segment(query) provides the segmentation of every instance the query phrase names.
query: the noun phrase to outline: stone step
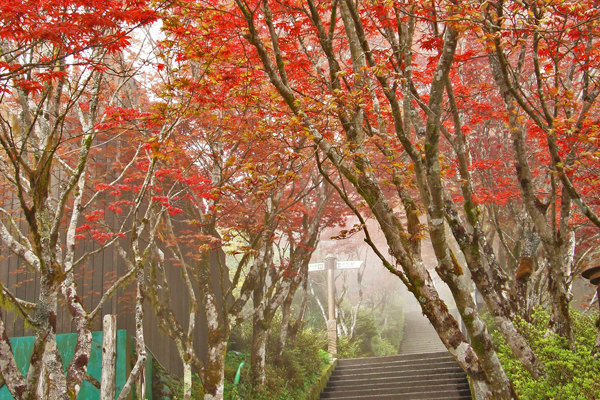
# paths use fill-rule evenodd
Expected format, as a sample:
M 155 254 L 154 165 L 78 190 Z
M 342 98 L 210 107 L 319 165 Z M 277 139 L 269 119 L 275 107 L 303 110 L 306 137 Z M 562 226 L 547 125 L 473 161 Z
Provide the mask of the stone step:
M 429 353 L 409 354 L 405 354 L 394 356 L 380 357 L 375 361 L 370 360 L 369 358 L 359 359 L 340 360 L 338 365 L 346 367 L 350 367 L 355 366 L 360 367 L 372 365 L 386 365 L 398 363 L 433 362 L 433 363 L 441 361 L 454 360 L 453 356 L 448 351 L 441 351 L 443 352 Z
M 404 348 L 402 347 L 398 350 L 403 354 L 420 354 L 433 350 L 445 350 L 445 347 L 441 345 L 439 347 L 434 345 L 425 345 L 420 347 L 412 346 Z
M 467 376 L 447 350 L 431 325 L 419 312 L 405 314 L 404 338 L 399 348 L 400 355 L 358 359 L 340 360 L 321 396 L 322 399 L 355 400 L 431 400 L 435 399 L 456 400 L 466 400 L 471 398 Z
M 404 336 L 399 348 L 399 353 L 404 354 L 412 354 L 426 352 L 448 352 L 438 335 L 434 329 L 423 316 L 407 316 L 405 322 Z M 418 323 L 414 323 L 415 319 L 417 319 Z
M 415 350 L 419 350 L 423 353 L 434 351 L 443 352 L 447 352 L 446 348 L 442 342 L 439 343 L 426 342 L 422 343 L 413 343 L 409 345 L 399 346 L 407 351 L 413 351 L 410 353 L 405 354 L 414 354 Z M 404 354 L 406 353 L 401 353 Z
M 396 377 L 366 378 L 357 377 L 356 379 L 342 379 L 330 381 L 327 387 L 328 388 L 360 386 L 380 385 L 384 386 L 390 384 L 402 385 L 407 384 L 412 384 L 412 382 L 419 382 L 431 380 L 431 375 L 425 374 L 421 375 L 416 375 L 411 375 Z M 443 381 L 452 380 L 459 381 L 466 378 L 465 372 L 460 371 L 453 372 L 436 373 L 435 378 Z
M 367 387 L 373 385 L 380 385 L 384 386 L 390 384 L 402 385 L 407 384 L 411 384 L 414 382 L 421 382 L 430 380 L 432 378 L 431 374 L 413 374 L 415 375 L 410 375 L 390 377 L 370 378 L 364 378 L 357 376 L 353 379 L 339 379 L 330 381 L 326 389 L 331 388 L 344 387 L 363 386 Z M 465 373 L 462 371 L 456 371 L 454 372 L 443 372 L 435 374 L 435 379 L 446 382 L 451 380 L 457 382 L 462 379 L 466 379 Z
M 398 392 L 390 394 L 369 393 L 357 394 L 344 393 L 336 394 L 328 394 L 324 393 L 321 397 L 322 399 L 365 400 L 431 400 L 435 399 L 456 400 L 471 400 L 471 394 L 470 389 L 466 388 L 462 389 L 445 390 L 424 392 L 420 391 L 402 393 Z
M 417 384 L 411 385 L 401 385 L 380 387 L 380 386 L 366 388 L 364 387 L 351 387 L 343 388 L 341 387 L 336 390 L 327 390 L 323 393 L 336 394 L 343 393 L 351 396 L 355 396 L 359 394 L 365 394 L 369 393 L 380 394 L 385 394 L 423 392 L 431 392 L 469 389 L 468 381 L 466 380 L 447 382 L 438 382 L 434 379 L 428 381 L 422 381 Z
M 442 342 L 437 333 L 433 331 L 431 332 L 425 332 L 424 330 L 420 330 L 418 331 L 413 332 L 415 333 L 410 333 L 405 336 L 405 339 L 408 339 L 412 341 L 427 341 Z
M 404 340 L 407 340 L 408 342 L 412 342 L 419 343 L 417 342 L 422 342 L 443 343 L 437 334 L 437 333 L 433 332 L 429 333 L 425 333 L 421 331 L 422 332 L 415 332 L 414 337 L 410 335 L 405 336 Z
M 416 355 L 412 354 L 407 355 L 403 354 L 388 356 L 373 357 L 365 358 L 347 359 L 343 359 L 338 361 L 338 366 L 360 365 L 377 364 L 384 362 L 389 362 L 410 360 L 421 359 L 434 359 L 451 357 L 447 351 L 441 352 L 428 352 Z
M 357 375 L 357 374 L 333 374 L 330 379 L 330 382 L 349 380 L 351 380 L 381 378 L 400 378 L 404 376 L 409 376 L 413 377 L 460 372 L 463 370 L 455 363 L 454 366 L 445 368 L 428 368 L 419 370 L 405 371 L 402 374 L 397 371 L 390 371 L 371 373 Z
M 407 350 L 414 349 L 425 349 L 424 353 L 429 353 L 433 351 L 440 352 L 447 352 L 447 349 L 441 341 L 439 342 L 429 341 L 417 342 L 413 341 L 411 344 L 405 343 L 406 344 L 399 346 Z
M 446 374 L 445 376 L 434 375 L 425 375 L 421 377 L 408 377 L 411 379 L 402 379 L 392 378 L 376 380 L 371 380 L 367 383 L 363 382 L 354 385 L 352 381 L 342 382 L 335 382 L 331 385 L 328 385 L 324 391 L 326 393 L 335 393 L 343 391 L 365 390 L 396 389 L 400 387 L 403 389 L 411 389 L 415 391 L 425 388 L 431 390 L 438 386 L 450 385 L 459 386 L 468 385 L 468 380 L 463 376 Z
M 346 375 L 356 373 L 363 374 L 367 374 L 386 371 L 394 371 L 400 373 L 405 371 L 424 370 L 434 367 L 434 368 L 457 367 L 457 361 L 450 357 L 449 358 L 445 358 L 430 360 L 400 361 L 396 362 L 390 362 L 379 365 L 375 364 L 343 366 L 343 365 L 336 367 L 334 374 L 341 374 Z

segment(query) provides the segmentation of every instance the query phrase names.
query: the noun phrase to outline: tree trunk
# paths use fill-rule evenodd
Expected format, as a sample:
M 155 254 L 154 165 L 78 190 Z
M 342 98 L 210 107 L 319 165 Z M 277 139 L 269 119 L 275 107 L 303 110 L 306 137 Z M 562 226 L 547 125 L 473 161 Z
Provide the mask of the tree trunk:
M 501 44 L 496 42 L 496 53 L 490 54 L 488 59 L 494 79 L 503 98 L 508 114 L 508 124 L 513 144 L 513 155 L 517 177 L 526 209 L 534 224 L 546 251 L 550 269 L 550 282 L 549 287 L 552 304 L 552 320 L 554 331 L 566 339 L 570 347 L 574 348 L 574 340 L 569 311 L 569 298 L 563 262 L 564 249 L 567 238 L 561 239 L 554 228 L 555 224 L 548 222 L 546 211 L 547 207 L 539 200 L 536 194 L 532 174 L 529 167 L 525 135 L 526 129 L 519 120 L 519 111 L 515 89 L 509 75 L 508 68 Z M 563 206 L 570 201 L 563 190 Z M 555 219 L 555 214 L 550 216 Z
M 207 330 L 207 360 L 202 375 L 202 382 L 204 390 L 204 400 L 222 400 L 224 395 L 224 371 L 227 342 L 230 334 L 227 313 L 220 309 L 213 290 L 210 265 L 210 256 L 206 251 L 199 266 L 197 273 L 197 277 L 200 290 L 200 297 L 206 314 Z M 226 299 L 222 299 L 223 303 L 221 307 L 226 308 Z
M 525 339 L 518 331 L 512 321 L 515 315 L 513 307 L 509 304 L 507 291 L 502 286 L 494 290 L 494 282 L 489 278 L 495 275 L 502 275 L 496 280 L 505 280 L 504 274 L 497 263 L 492 250 L 487 243 L 479 226 L 473 227 L 473 233 L 469 236 L 458 220 L 458 215 L 451 200 L 446 200 L 446 217 L 466 259 L 473 280 L 482 295 L 490 313 L 508 345 L 530 373 L 536 378 L 541 375 L 541 363 Z M 454 258 L 452 262 L 456 264 L 460 270 L 457 262 Z M 487 268 L 483 265 L 487 263 Z
M 241 2 L 237 2 L 243 12 L 249 27 L 249 34 L 245 37 L 257 50 L 269 78 L 287 104 L 307 128 L 317 146 L 352 184 L 368 205 L 384 234 L 391 254 L 403 272 L 390 265 L 387 267 L 396 275 L 401 276 L 421 305 L 423 312 L 430 320 L 445 345 L 461 366 L 469 375 L 474 383 L 488 399 L 492 397 L 492 390 L 498 389 L 499 398 L 511 399 L 516 397 L 510 389 L 500 388 L 490 376 L 498 372 L 500 379 L 505 375 L 501 367 L 492 369 L 492 364 L 479 358 L 460 330 L 456 321 L 449 313 L 446 305 L 440 298 L 427 271 L 421 262 L 415 261 L 418 257 L 403 235 L 405 229 L 395 214 L 373 173 L 374 168 L 365 155 L 367 151 L 362 146 L 362 111 L 358 111 L 353 115 L 338 114 L 345 131 L 347 142 L 353 150 L 352 157 L 344 158 L 337 147 L 331 144 L 315 126 L 297 101 L 288 81 L 280 76 L 258 34 L 252 13 L 246 9 Z M 411 156 L 416 173 L 423 175 L 417 181 L 422 196 L 429 189 L 425 185 L 422 157 L 402 130 L 402 118 L 398 101 L 385 76 L 375 73 L 392 108 L 397 136 L 407 152 L 412 152 Z M 448 28 L 443 53 L 436 69 L 435 94 L 432 88 L 430 100 L 438 103 L 432 109 L 438 118 L 444 88 L 443 84 L 451 65 L 456 45 L 457 32 Z M 364 53 L 352 61 L 360 64 L 365 54 L 371 67 L 376 65 L 368 41 L 365 37 L 360 18 L 352 1 L 344 0 L 339 4 L 343 15 L 347 12 L 345 5 L 350 12 L 358 37 L 349 34 L 350 47 L 355 46 L 358 38 Z M 336 56 L 327 43 L 327 39 L 323 38 L 323 48 L 327 54 L 332 76 L 339 71 L 339 65 L 335 60 Z M 314 3 L 310 2 L 311 11 L 320 35 L 323 31 Z M 430 228 L 437 227 L 444 222 L 443 215 L 430 220 Z M 479 326 L 480 320 L 473 321 L 471 332 L 479 332 L 485 325 Z M 439 129 L 439 125 L 428 120 L 429 134 Z M 346 30 L 352 31 L 346 14 L 344 18 Z M 492 360 L 494 355 L 493 348 L 484 348 Z M 443 204 L 438 204 L 438 211 L 443 210 Z M 468 287 L 462 287 L 461 292 L 468 292 Z M 339 82 L 332 82 L 337 90 Z M 439 176 L 440 170 L 432 172 Z
M 327 323 L 328 319 L 327 314 L 321 301 L 318 296 L 317 296 L 311 283 L 309 281 L 309 289 L 311 293 L 316 301 L 320 311 L 321 311 L 321 315 L 324 319 L 325 323 Z
M 0 376 L 15 399 L 22 400 L 27 392 L 27 383 L 17 366 L 8 337 L 5 331 L 2 312 L 0 312 Z
M 184 400 L 191 400 L 192 390 L 192 367 L 191 360 L 183 360 L 183 391 L 182 395 Z
M 144 265 L 140 256 L 136 241 L 132 247 L 135 254 L 136 279 L 137 281 L 135 315 L 135 321 L 136 325 L 135 334 L 135 349 L 137 353 L 137 360 L 132 370 L 119 395 L 117 400 L 123 400 L 127 399 L 135 384 L 138 386 L 138 395 L 143 395 L 145 385 L 140 385 L 140 380 L 143 384 L 145 364 L 147 357 L 144 334 L 143 323 L 143 319 L 144 313 L 143 306 L 145 295 L 145 280 Z
M 251 350 L 251 376 L 253 388 L 259 388 L 265 385 L 266 378 L 265 374 L 266 352 L 266 345 L 269 322 L 262 315 L 254 318 L 253 323 L 253 332 Z
M 54 399 L 70 399 L 67 393 L 67 383 L 62 364 L 60 355 L 57 348 L 56 339 L 56 329 L 57 301 L 56 286 L 57 284 L 43 275 L 40 280 L 41 290 L 36 317 L 40 324 L 35 336 L 34 349 L 31 360 L 31 365 L 37 365 L 37 372 L 31 367 L 27 376 L 30 399 L 36 398 L 37 394 L 36 391 L 40 384 L 39 380 L 43 381 L 45 390 L 44 397 Z
M 224 396 L 224 369 L 226 349 L 227 342 L 219 339 L 212 341 L 209 337 L 208 345 L 207 361 L 205 367 L 203 383 L 204 391 L 204 400 L 223 400 Z
M 600 321 L 598 321 L 597 324 L 598 332 L 594 345 L 595 348 L 592 351 L 593 354 L 600 354 Z M 595 296 L 599 306 L 600 308 L 600 286 L 598 286 Z M 590 304 L 590 308 L 593 304 L 593 300 Z
M 301 327 L 302 327 L 305 313 L 306 313 L 308 301 L 308 296 L 307 283 L 305 282 L 304 286 L 302 303 L 300 308 L 300 312 L 296 320 L 292 325 L 290 322 L 288 329 L 288 341 L 294 341 L 297 334 Z
M 291 312 L 291 308 L 293 297 L 290 292 L 284 301 L 281 307 L 282 317 L 280 332 L 278 343 L 276 356 L 275 363 L 280 366 L 283 365 L 283 355 L 287 341 L 288 336 L 288 332 L 290 325 Z

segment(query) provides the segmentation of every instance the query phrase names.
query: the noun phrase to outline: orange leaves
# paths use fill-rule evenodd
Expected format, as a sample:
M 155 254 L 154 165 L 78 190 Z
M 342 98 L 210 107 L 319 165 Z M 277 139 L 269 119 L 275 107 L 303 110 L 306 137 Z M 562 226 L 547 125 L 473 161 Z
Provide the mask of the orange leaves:
M 476 51 L 473 49 L 468 49 L 468 50 L 455 54 L 454 61 L 459 62 L 463 61 L 467 61 L 474 57 L 478 55 Z
M 97 191 L 103 191 L 110 190 L 110 194 L 114 196 L 120 196 L 122 195 L 124 191 L 130 191 L 131 187 L 129 185 L 117 184 L 111 185 L 109 184 L 99 183 L 95 185 L 96 192 Z
M 92 227 L 88 224 L 84 224 L 77 228 L 76 227 L 76 232 L 79 233 L 84 231 L 92 229 L 90 228 Z
M 10 71 L 14 71 L 19 69 L 20 67 L 21 69 L 21 65 L 16 63 L 12 63 L 10 64 L 4 61 L 0 61 L 0 70 L 3 74 L 5 72 L 1 70 Z
M 85 219 L 89 222 L 94 222 L 104 219 L 105 211 L 101 209 L 97 210 L 94 210 L 87 215 L 86 214 Z
M 106 49 L 110 53 L 117 53 L 131 44 L 128 34 L 134 27 L 151 23 L 157 19 L 158 13 L 151 9 L 150 1 L 127 2 L 116 0 L 22 0 L 16 1 L 0 0 L 0 39 L 5 42 L 10 56 L 10 66 L 5 59 L 0 64 L 0 70 L 6 70 L 2 74 L 2 79 L 34 96 L 45 90 L 43 86 L 65 79 L 73 63 L 95 71 L 104 68 L 98 64 L 105 62 L 88 58 L 99 49 Z M 3 90 L 7 92 L 6 85 Z
M 329 237 L 332 240 L 341 240 L 346 239 L 363 230 L 364 226 L 365 225 L 359 224 L 354 224 L 352 228 L 348 230 L 344 229 L 340 230 L 339 234 L 334 236 Z
M 115 237 L 125 238 L 127 236 L 121 232 L 116 233 L 110 232 L 104 232 L 98 229 L 93 228 L 90 224 L 83 224 L 76 229 L 75 239 L 85 239 L 88 234 L 91 239 L 96 241 L 101 244 L 103 244 L 107 241 Z
M 122 214 L 123 212 L 122 205 L 134 206 L 135 204 L 134 202 L 126 200 L 121 200 L 112 203 L 107 207 L 108 209 L 116 214 Z
M 132 122 L 149 117 L 152 114 L 148 113 L 143 113 L 138 110 L 133 108 L 111 107 L 107 107 L 104 113 L 105 118 L 103 123 L 97 124 L 95 128 L 97 130 L 105 130 L 116 127 L 122 126 L 128 122 Z
M 60 0 L 48 0 L 40 1 L 34 0 L 15 1 L 0 0 L 0 38 L 24 44 L 40 41 L 48 42 L 64 51 L 73 53 L 92 46 L 115 44 L 115 49 L 126 44 L 118 41 L 125 36 L 119 28 L 128 25 L 148 24 L 156 20 L 158 15 L 150 8 L 150 4 L 144 1 L 136 2 L 129 2 L 106 0 L 102 1 Z
M 426 50 L 433 51 L 433 50 L 440 51 L 443 45 L 444 41 L 442 37 L 438 36 L 428 35 L 429 36 L 424 36 L 420 42 L 421 47 Z
M 183 209 L 176 207 L 171 204 L 171 198 L 170 200 L 168 196 L 153 196 L 151 200 L 160 203 L 163 207 L 167 209 L 168 213 L 171 215 L 175 215 L 183 213 Z
M 22 89 L 27 93 L 31 93 L 31 94 L 35 95 L 43 91 L 44 88 L 39 82 L 31 80 L 25 79 L 16 79 L 14 82 L 15 86 L 16 86 Z
M 193 193 L 200 198 L 209 199 L 214 198 L 212 191 L 213 187 L 209 179 L 198 174 L 194 174 L 188 175 L 178 169 L 172 168 L 164 168 L 156 171 L 154 175 L 159 182 L 165 181 L 170 183 L 177 182 L 185 186 Z M 155 200 L 162 201 L 162 196 L 158 196 Z

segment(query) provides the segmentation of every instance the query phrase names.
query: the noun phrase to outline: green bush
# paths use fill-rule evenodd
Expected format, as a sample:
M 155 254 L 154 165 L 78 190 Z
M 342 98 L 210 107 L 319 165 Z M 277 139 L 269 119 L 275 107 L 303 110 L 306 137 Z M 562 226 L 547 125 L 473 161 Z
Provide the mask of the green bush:
M 263 400 L 285 400 L 304 399 L 322 373 L 330 364 L 329 354 L 324 350 L 327 343 L 326 332 L 316 332 L 311 329 L 306 329 L 298 333 L 294 341 L 288 344 L 288 348 L 284 351 L 282 365 L 278 366 L 273 363 L 276 349 L 275 343 L 279 333 L 279 321 L 274 321 L 271 335 L 267 344 L 266 385 L 260 388 L 252 388 L 250 384 L 250 355 L 248 351 L 251 332 L 244 326 L 237 337 L 236 349 L 241 349 L 241 343 L 248 346 L 240 351 L 229 351 L 226 358 L 225 381 L 225 399 L 238 400 L 244 399 Z M 233 383 L 236 371 L 242 360 L 244 364 L 242 371 L 240 383 L 235 387 Z
M 403 324 L 403 314 L 400 309 L 399 317 L 389 324 L 388 328 L 384 330 L 380 333 L 376 319 L 376 315 L 363 310 L 359 313 L 353 338 L 342 337 L 338 338 L 337 355 L 339 359 L 368 357 L 377 356 L 384 356 L 397 354 L 397 348 L 402 338 Z
M 531 324 L 521 320 L 517 321 L 517 326 L 540 359 L 545 366 L 545 377 L 535 381 L 515 357 L 498 331 L 493 331 L 494 340 L 500 359 L 520 398 L 524 400 L 550 399 L 555 400 L 576 400 L 600 399 L 600 360 L 591 355 L 597 331 L 594 325 L 596 316 L 582 315 L 576 311 L 572 311 L 573 326 L 575 337 L 576 352 L 571 351 L 567 345 L 566 340 L 549 331 L 549 316 L 547 312 L 540 309 L 533 314 Z
M 397 350 L 403 338 L 404 328 L 404 311 L 401 306 L 395 305 L 389 306 L 388 312 L 387 326 L 381 330 L 381 337 L 388 340 Z M 384 320 L 384 317 L 380 316 L 380 320 Z
M 339 337 L 337 343 L 337 358 L 341 359 L 358 358 L 363 356 L 360 350 L 360 342 L 354 340 L 347 337 Z
M 371 341 L 371 348 L 374 356 L 387 356 L 397 354 L 397 347 L 393 344 L 386 338 L 380 338 L 379 336 L 375 336 Z
M 152 369 L 152 390 L 153 398 L 157 400 L 174 400 L 181 399 L 183 394 L 183 383 L 181 379 L 165 369 L 153 358 Z M 192 384 L 192 398 L 197 399 L 203 398 L 204 394 L 199 375 L 194 374 Z
M 361 311 L 359 313 L 354 334 L 356 341 L 358 342 L 362 357 L 374 356 L 374 350 L 372 347 L 373 338 L 379 338 L 379 334 L 374 317 L 370 314 Z

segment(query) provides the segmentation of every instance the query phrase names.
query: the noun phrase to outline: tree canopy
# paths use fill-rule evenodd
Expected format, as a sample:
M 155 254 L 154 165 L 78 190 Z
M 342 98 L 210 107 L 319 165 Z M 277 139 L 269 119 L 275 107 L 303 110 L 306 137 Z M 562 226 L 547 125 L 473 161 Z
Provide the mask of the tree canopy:
M 136 281 L 136 317 L 141 327 L 146 296 L 176 344 L 185 369 L 185 396 L 190 399 L 192 368 L 200 373 L 207 400 L 223 397 L 224 354 L 231 331 L 245 319 L 253 320 L 253 380 L 264 385 L 265 337 L 277 309 L 284 313 L 280 347 L 286 344 L 291 301 L 307 277 L 308 264 L 324 228 L 340 226 L 339 240 L 360 230 L 384 267 L 412 292 L 444 343 L 485 398 L 512 399 L 519 398 L 496 352 L 495 343 L 471 293 L 479 291 L 504 343 L 534 379 L 542 378 L 547 368 L 519 327 L 540 305 L 550 310 L 549 328 L 565 340 L 567 351 L 576 351 L 570 311 L 572 282 L 597 245 L 600 205 L 598 180 L 600 132 L 598 125 L 600 10 L 596 0 L 401 1 L 397 0 L 186 0 L 169 2 L 1 1 L 0 55 L 1 113 L 0 187 L 16 209 L 1 208 L 0 237 L 4 247 L 38 273 L 42 290 L 35 304 L 18 299 L 3 282 L 2 295 L 34 329 L 37 351 L 26 378 L 16 369 L 7 337 L 0 340 L 0 375 L 16 398 L 33 399 L 45 373 L 62 377 L 47 384 L 51 398 L 75 398 L 84 376 L 91 343 L 90 322 L 99 311 L 83 309 L 73 277 L 76 247 L 89 240 L 115 247 L 129 268 L 103 296 L 100 304 L 128 279 Z M 67 302 L 79 334 L 77 353 L 63 381 L 52 321 L 60 298 Z M 185 322 L 173 317 L 164 260 L 179 266 L 190 301 L 190 316 Z M 423 257 L 423 243 L 432 242 L 437 274 L 449 287 L 464 325 L 464 331 L 439 295 Z M 194 350 L 195 313 L 200 308 L 207 314 L 209 359 L 202 364 Z M 216 249 L 228 250 L 230 263 L 220 265 L 219 282 L 212 280 L 209 260 Z M 120 155 L 110 167 L 96 168 L 94 148 L 105 146 Z M 145 355 L 142 327 L 136 330 L 138 360 L 128 383 L 140 373 Z M 385 244 L 373 240 L 369 220 L 384 234 Z M 16 218 L 25 218 L 27 230 L 17 230 Z M 347 217 L 357 221 L 353 228 L 345 228 Z

